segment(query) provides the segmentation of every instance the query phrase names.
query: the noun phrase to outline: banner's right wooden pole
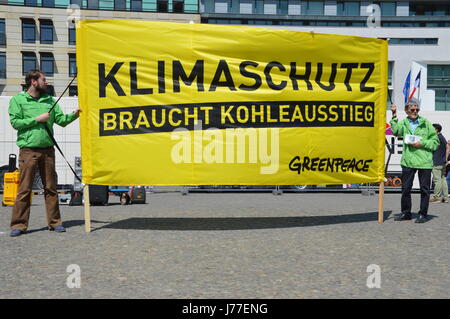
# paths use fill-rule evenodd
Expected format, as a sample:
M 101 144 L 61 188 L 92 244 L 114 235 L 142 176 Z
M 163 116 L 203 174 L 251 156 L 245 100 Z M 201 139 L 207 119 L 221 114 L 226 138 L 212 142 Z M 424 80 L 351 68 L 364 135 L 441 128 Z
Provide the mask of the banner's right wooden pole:
M 83 194 L 84 200 L 84 208 L 85 228 L 85 232 L 91 232 L 91 219 L 90 208 L 89 189 L 89 185 L 86 184 L 84 188 Z
M 384 215 L 383 207 L 384 191 L 384 181 L 381 181 L 379 185 L 378 211 L 378 223 L 381 224 L 383 223 Z

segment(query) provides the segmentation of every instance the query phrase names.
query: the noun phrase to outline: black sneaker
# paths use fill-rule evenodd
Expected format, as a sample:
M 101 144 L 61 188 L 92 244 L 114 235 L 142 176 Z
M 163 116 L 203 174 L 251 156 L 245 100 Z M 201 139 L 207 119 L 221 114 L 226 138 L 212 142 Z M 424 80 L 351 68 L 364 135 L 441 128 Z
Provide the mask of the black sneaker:
M 421 214 L 420 213 L 418 217 L 415 221 L 415 223 L 426 223 L 424 222 L 428 221 L 428 219 L 426 215 Z
M 403 213 L 394 218 L 394 221 L 400 221 L 411 220 L 412 218 L 411 214 Z

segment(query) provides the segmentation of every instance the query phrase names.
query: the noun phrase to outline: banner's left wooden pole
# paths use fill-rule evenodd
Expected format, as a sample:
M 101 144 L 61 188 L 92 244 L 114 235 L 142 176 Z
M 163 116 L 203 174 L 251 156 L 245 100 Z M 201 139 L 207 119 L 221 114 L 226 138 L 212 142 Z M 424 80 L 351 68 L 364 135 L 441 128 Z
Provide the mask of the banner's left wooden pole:
M 85 232 L 91 232 L 91 222 L 90 209 L 89 190 L 89 186 L 87 185 L 86 184 L 83 192 L 84 202 L 84 208 L 85 228 Z
M 384 191 L 384 181 L 381 181 L 379 185 L 379 195 L 378 200 L 379 198 L 378 205 L 378 223 L 381 224 L 383 223 L 384 215 L 383 207 Z

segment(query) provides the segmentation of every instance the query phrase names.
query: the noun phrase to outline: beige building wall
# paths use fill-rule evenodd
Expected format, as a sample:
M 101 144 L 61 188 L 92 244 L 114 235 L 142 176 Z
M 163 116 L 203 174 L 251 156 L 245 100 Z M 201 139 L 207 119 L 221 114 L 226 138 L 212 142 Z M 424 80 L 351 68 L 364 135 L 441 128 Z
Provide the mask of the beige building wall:
M 50 8 L 4 5 L 0 5 L 0 18 L 5 18 L 6 38 L 6 46 L 0 45 L 0 52 L 6 52 L 6 61 L 7 79 L 0 79 L 0 96 L 13 96 L 23 89 L 20 85 L 24 84 L 24 77 L 22 73 L 22 51 L 28 51 L 35 52 L 38 63 L 40 62 L 40 52 L 48 52 L 53 54 L 55 61 L 55 72 L 53 77 L 46 76 L 50 86 L 53 85 L 57 96 L 61 94 L 72 79 L 69 75 L 69 53 L 76 53 L 75 45 L 69 45 L 68 23 L 70 16 L 74 12 L 65 8 Z M 200 23 L 200 14 L 194 14 L 162 13 L 144 12 L 111 11 L 101 10 L 79 10 L 80 14 L 80 19 L 111 19 L 144 20 L 179 22 L 187 23 L 191 22 Z M 39 37 L 39 19 L 53 20 L 54 30 L 54 40 L 53 44 L 40 44 Z M 35 43 L 22 43 L 22 18 L 26 18 L 35 19 L 37 34 Z M 75 79 L 73 85 L 77 84 Z M 68 90 L 65 95 L 68 96 Z

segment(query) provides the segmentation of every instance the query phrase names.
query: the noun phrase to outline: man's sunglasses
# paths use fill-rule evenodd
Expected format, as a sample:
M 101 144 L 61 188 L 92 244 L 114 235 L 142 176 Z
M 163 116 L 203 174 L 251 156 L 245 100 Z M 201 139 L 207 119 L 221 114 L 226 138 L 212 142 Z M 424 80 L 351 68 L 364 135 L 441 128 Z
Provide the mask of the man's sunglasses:
M 420 109 L 418 108 L 410 108 L 409 111 L 412 112 L 419 112 Z

